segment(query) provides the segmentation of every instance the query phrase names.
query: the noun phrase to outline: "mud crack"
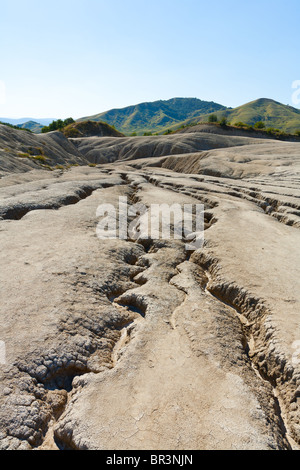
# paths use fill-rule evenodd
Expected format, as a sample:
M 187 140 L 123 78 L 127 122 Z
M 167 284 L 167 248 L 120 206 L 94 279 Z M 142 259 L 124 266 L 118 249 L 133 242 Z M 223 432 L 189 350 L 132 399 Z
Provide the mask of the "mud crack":
M 223 282 L 214 275 L 218 270 L 218 261 L 198 253 L 192 260 L 203 269 L 208 280 L 205 290 L 207 295 L 211 296 L 222 305 L 230 308 L 241 324 L 243 348 L 255 373 L 260 380 L 269 384 L 272 390 L 275 404 L 274 411 L 279 419 L 283 435 L 289 444 L 290 449 L 299 449 L 300 437 L 298 431 L 298 422 L 295 418 L 295 413 L 290 413 L 291 409 L 294 411 L 297 400 L 297 391 L 299 387 L 299 380 L 292 367 L 284 357 L 282 353 L 273 346 L 276 344 L 275 331 L 270 322 L 271 313 L 262 299 L 256 298 L 233 282 Z

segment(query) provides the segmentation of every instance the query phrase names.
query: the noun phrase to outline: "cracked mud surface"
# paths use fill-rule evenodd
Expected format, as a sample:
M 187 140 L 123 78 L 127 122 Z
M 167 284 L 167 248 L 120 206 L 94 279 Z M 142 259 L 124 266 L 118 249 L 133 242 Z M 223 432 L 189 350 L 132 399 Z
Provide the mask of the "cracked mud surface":
M 294 346 L 300 339 L 299 305 L 300 235 L 299 144 L 267 143 L 264 152 L 253 145 L 241 148 L 211 150 L 208 154 L 117 162 L 96 167 L 75 167 L 67 171 L 48 172 L 35 170 L 26 174 L 8 175 L 0 179 L 0 240 L 1 340 L 6 344 L 6 364 L 0 364 L 0 449 L 159 449 L 298 449 L 300 445 L 300 362 Z M 205 204 L 205 244 L 199 251 L 187 252 L 183 240 L 101 240 L 96 236 L 97 207 L 105 202 L 118 206 L 118 196 L 127 196 L 130 205 L 139 202 L 148 206 L 153 203 Z M 271 153 L 277 149 L 282 158 L 282 165 L 272 163 Z M 208 172 L 219 156 L 219 175 Z

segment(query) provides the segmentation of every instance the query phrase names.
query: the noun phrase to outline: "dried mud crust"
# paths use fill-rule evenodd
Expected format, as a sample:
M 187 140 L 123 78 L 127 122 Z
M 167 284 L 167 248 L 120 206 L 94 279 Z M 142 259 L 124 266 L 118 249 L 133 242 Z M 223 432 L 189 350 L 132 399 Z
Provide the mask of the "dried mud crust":
M 96 253 L 88 254 L 99 261 L 86 261 L 86 265 L 71 261 L 70 270 L 56 270 L 54 277 L 63 287 L 64 299 L 55 316 L 55 330 L 49 333 L 44 345 L 26 351 L 9 366 L 1 370 L 2 404 L 0 449 L 92 449 L 108 441 L 102 427 L 106 426 L 105 419 L 111 417 L 108 410 L 103 422 L 99 422 L 98 434 L 90 437 L 84 433 L 85 411 L 76 415 L 87 396 L 101 396 L 102 391 L 110 392 L 109 383 L 111 379 L 126 394 L 135 385 L 143 375 L 151 390 L 153 385 L 148 374 L 148 368 L 168 383 L 168 367 L 170 357 L 180 365 L 170 380 L 170 389 L 180 390 L 180 381 L 202 367 L 209 374 L 216 374 L 220 388 L 215 390 L 216 400 L 222 401 L 231 394 L 230 379 L 243 396 L 251 396 L 245 418 L 247 426 L 232 416 L 234 430 L 230 430 L 230 421 L 223 421 L 223 436 L 209 426 L 223 415 L 215 410 L 216 404 L 212 397 L 211 422 L 207 423 L 207 413 L 193 407 L 189 401 L 206 400 L 202 391 L 192 396 L 183 386 L 186 409 L 181 421 L 176 421 L 180 438 L 171 432 L 165 411 L 166 403 L 160 398 L 165 407 L 152 409 L 146 398 L 144 417 L 148 427 L 153 425 L 153 433 L 148 432 L 148 441 L 143 439 L 146 427 L 142 428 L 142 412 L 136 421 L 128 442 L 115 434 L 115 444 L 130 448 L 136 444 L 144 447 L 162 445 L 160 439 L 166 428 L 170 431 L 170 438 L 165 434 L 165 442 L 177 449 L 189 440 L 195 448 L 221 448 L 223 439 L 225 448 L 291 449 L 300 444 L 299 429 L 299 374 L 292 366 L 279 344 L 268 303 L 237 283 L 220 275 L 220 261 L 206 247 L 194 253 L 186 252 L 183 241 L 150 241 L 116 241 L 102 244 Z M 169 200 L 172 194 L 202 202 L 205 206 L 205 229 L 212 232 L 217 227 L 220 215 L 220 199 L 225 191 L 216 185 L 216 192 L 194 187 L 160 174 L 150 176 L 148 171 L 111 171 L 106 176 L 111 179 L 111 187 L 106 191 L 101 182 L 96 183 L 88 198 L 81 198 L 73 209 L 81 217 L 92 204 L 97 195 L 112 197 L 113 191 L 128 195 L 130 204 L 152 200 L 155 188 Z M 204 421 L 205 436 L 197 429 L 197 438 L 192 438 L 187 423 L 195 409 L 198 422 Z M 175 395 L 168 389 L 170 405 L 175 407 Z M 149 351 L 163 346 L 162 354 L 151 355 Z M 240 192 L 225 195 L 230 199 L 240 199 Z M 194 378 L 197 385 L 204 379 L 200 374 Z M 27 223 L 25 217 L 11 223 Z M 251 195 L 256 201 L 246 201 L 257 205 L 258 196 Z M 237 401 L 237 414 L 240 404 L 234 394 L 231 399 Z M 222 404 L 224 415 L 228 420 L 226 406 Z M 124 380 L 129 370 L 131 379 Z M 143 409 L 143 402 L 134 405 Z M 112 421 L 111 434 L 116 429 Z M 120 417 L 115 414 L 116 426 Z
M 192 258 L 195 263 L 200 266 L 206 274 L 207 278 L 206 291 L 221 303 L 233 309 L 241 323 L 243 335 L 243 344 L 251 365 L 261 380 L 268 383 L 272 387 L 276 409 L 286 436 L 290 441 L 291 447 L 299 448 L 300 439 L 299 428 L 299 396 L 300 376 L 299 372 L 283 352 L 274 326 L 272 322 L 272 313 L 264 299 L 259 299 L 245 289 L 239 286 L 234 282 L 226 281 L 219 276 L 218 269 L 218 260 L 204 253 L 197 252 Z
M 179 336 L 186 335 L 191 348 L 192 354 L 196 358 L 202 356 L 209 357 L 209 361 L 216 361 L 220 362 L 222 370 L 232 374 L 238 373 L 242 378 L 244 385 L 254 392 L 258 403 L 257 415 L 268 431 L 265 437 L 266 441 L 263 445 L 270 449 L 291 449 L 280 407 L 271 384 L 261 379 L 254 369 L 249 349 L 249 344 L 239 318 L 234 314 L 232 309 L 223 302 L 220 309 L 220 300 L 210 295 L 207 290 L 208 278 L 204 270 L 196 263 L 183 259 L 189 257 L 183 253 L 172 275 L 168 277 L 168 283 L 179 291 L 179 295 L 176 307 L 171 308 L 158 322 L 164 321 L 170 330 L 175 330 L 179 332 Z M 89 442 L 72 424 L 72 408 L 90 379 L 83 377 L 76 380 L 74 394 L 64 416 L 57 423 L 54 429 L 55 440 L 60 449 L 73 449 L 82 450 L 94 447 Z M 154 298 L 151 289 L 147 292 L 147 282 L 153 282 L 151 271 L 161 256 L 160 251 L 166 248 L 154 249 L 153 253 L 149 252 L 149 257 L 143 256 L 139 263 L 144 264 L 145 258 L 149 260 L 148 268 L 143 272 L 144 279 L 149 279 L 142 286 L 125 292 L 116 300 L 121 304 L 134 303 L 133 299 L 144 299 L 145 305 L 144 316 L 146 323 L 148 318 L 157 315 L 157 309 L 155 305 L 160 299 Z M 126 362 L 135 361 L 140 349 L 135 349 L 135 345 L 127 352 L 131 340 L 136 343 L 140 337 L 143 342 L 143 326 L 135 333 L 135 325 L 142 320 L 139 318 L 124 327 L 119 341 L 115 346 L 112 356 L 113 360 L 113 367 L 126 367 Z M 205 338 L 200 341 L 197 335 L 202 330 L 205 334 Z M 201 306 L 201 320 L 197 309 L 198 302 Z M 110 380 L 108 371 L 106 373 L 106 382 Z M 249 437 L 250 447 L 254 444 Z M 139 429 L 137 425 L 137 434 Z
M 243 373 L 243 380 L 255 393 L 263 411 L 261 418 L 266 421 L 270 433 L 268 437 L 269 448 L 287 449 L 291 448 L 278 399 L 270 382 L 263 381 L 254 365 L 250 351 L 248 336 L 245 332 L 245 326 L 241 315 L 234 315 L 226 302 L 214 294 L 213 301 L 205 299 L 215 305 L 211 309 L 218 311 L 210 329 L 212 331 L 221 329 L 223 342 L 229 337 L 229 343 L 224 349 L 220 345 L 214 346 L 210 349 L 210 355 L 221 359 L 223 368 L 234 369 L 238 367 Z M 208 288 L 208 277 L 204 270 L 192 261 L 187 261 L 191 254 L 186 253 L 175 267 L 176 274 L 171 275 L 170 269 L 166 270 L 169 284 L 176 287 L 179 291 L 184 293 L 181 303 L 164 320 L 173 329 L 178 328 L 176 319 L 182 309 L 186 309 L 186 304 L 190 301 L 189 296 L 207 296 L 212 293 Z M 147 282 L 152 280 L 151 271 L 153 260 L 160 258 L 160 253 L 165 247 L 158 248 L 159 244 L 151 243 L 147 246 L 149 255 L 143 255 L 137 263 L 147 268 L 136 276 L 135 281 L 143 286 L 126 291 L 113 301 L 120 305 L 128 307 L 147 319 L 155 309 L 155 302 L 149 293 L 144 294 Z M 55 437 L 61 448 L 75 448 L 82 449 L 90 447 L 84 440 L 70 429 L 70 423 L 67 410 L 65 417 L 55 427 Z M 134 330 L 134 323 L 130 323 L 124 329 L 119 342 L 115 345 L 114 356 L 114 367 L 122 356 L 131 339 L 131 335 Z M 194 334 L 189 331 L 189 327 L 185 326 L 185 331 L 188 336 L 193 348 Z M 85 385 L 84 381 L 78 380 L 77 385 L 80 395 L 80 388 Z M 231 344 L 233 335 L 235 338 L 235 349 Z M 206 340 L 205 347 L 210 348 L 210 342 Z M 209 218 L 208 222 L 212 220 L 213 216 L 209 211 Z M 136 193 L 132 198 L 135 203 L 137 199 Z M 203 353 L 195 348 L 196 355 Z M 221 312 L 218 305 L 221 301 Z

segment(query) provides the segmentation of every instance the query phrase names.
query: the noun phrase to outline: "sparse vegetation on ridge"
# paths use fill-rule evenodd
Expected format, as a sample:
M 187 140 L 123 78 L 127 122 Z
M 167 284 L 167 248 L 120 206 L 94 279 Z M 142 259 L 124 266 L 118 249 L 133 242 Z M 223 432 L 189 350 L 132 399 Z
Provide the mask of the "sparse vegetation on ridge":
M 266 128 L 277 129 L 281 132 L 292 134 L 299 130 L 300 126 L 300 110 L 280 103 L 270 99 L 262 98 L 235 108 L 228 108 L 217 103 L 204 101 L 194 98 L 175 98 L 167 101 L 158 101 L 139 104 L 120 109 L 113 109 L 103 113 L 80 119 L 76 122 L 81 122 L 87 120 L 98 122 L 103 121 L 113 126 L 121 132 L 128 136 L 156 134 L 162 134 L 175 131 L 180 127 L 189 126 L 209 121 L 222 123 L 224 118 L 229 123 L 244 123 L 242 127 L 248 126 L 252 128 L 259 122 L 263 122 Z
M 44 126 L 41 131 L 43 133 L 45 133 L 58 130 L 60 131 L 66 127 L 67 126 L 75 122 L 73 118 L 72 119 L 71 117 L 64 120 L 59 119 L 49 124 L 49 126 Z
M 300 128 L 300 110 L 269 99 L 262 98 L 245 104 L 241 106 L 231 109 L 220 110 L 215 113 L 218 121 L 225 117 L 229 121 L 239 127 L 254 126 L 261 122 L 265 124 L 265 128 L 270 128 L 279 129 L 280 132 L 284 132 L 290 134 L 294 134 Z M 207 122 L 209 115 L 204 115 L 200 122 Z
M 229 131 L 233 131 L 236 129 L 255 134 L 262 136 L 271 136 L 274 138 L 290 139 L 295 140 L 295 138 L 300 137 L 300 131 L 297 131 L 293 134 L 282 131 L 282 130 L 271 127 L 267 128 L 264 122 L 259 123 L 258 126 L 252 126 L 247 124 L 243 122 L 237 122 L 232 124 L 228 122 L 226 118 L 222 118 L 220 121 L 214 122 L 216 121 L 201 122 L 197 124 L 193 124 L 184 126 L 181 126 L 175 130 L 171 131 L 169 129 L 168 134 L 176 134 L 184 129 L 188 129 L 196 126 L 207 125 L 207 124 L 216 126 L 225 129 Z
M 84 121 L 82 122 L 75 122 L 71 123 L 63 128 L 62 131 L 65 136 L 69 138 L 83 137 L 98 136 L 109 136 L 120 137 L 125 136 L 118 131 L 112 126 L 104 122 Z
M 11 128 L 18 130 L 25 131 L 32 133 L 33 132 L 29 129 L 13 125 L 13 124 L 8 123 L 0 121 L 0 124 L 4 125 Z
M 226 110 L 226 107 L 214 102 L 203 101 L 196 98 L 175 98 L 168 100 L 162 100 L 151 102 L 146 102 L 120 109 L 113 109 L 103 113 L 79 119 L 78 122 L 87 120 L 98 121 L 103 121 L 113 126 L 121 132 L 129 136 L 134 132 L 138 135 L 142 135 L 147 132 L 156 133 L 163 133 L 185 123 L 188 124 L 192 122 L 199 121 L 203 115 L 221 110 Z

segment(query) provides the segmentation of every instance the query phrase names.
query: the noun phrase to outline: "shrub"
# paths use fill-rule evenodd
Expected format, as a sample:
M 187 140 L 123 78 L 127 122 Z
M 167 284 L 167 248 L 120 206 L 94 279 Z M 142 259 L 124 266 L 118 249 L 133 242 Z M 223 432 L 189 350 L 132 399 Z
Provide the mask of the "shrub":
M 30 157 L 29 153 L 22 152 L 18 152 L 17 156 L 21 158 L 28 158 Z
M 227 121 L 226 117 L 223 117 L 220 121 L 220 123 L 219 121 L 220 126 L 225 127 L 228 125 L 228 121 Z
M 295 132 L 295 135 L 300 137 L 300 130 L 299 130 Z
M 272 128 L 267 128 L 266 131 L 267 134 L 274 135 L 281 134 L 281 131 L 278 129 L 273 128 L 271 127 Z
M 41 130 L 42 133 L 45 133 L 58 130 L 61 130 L 68 125 L 73 123 L 75 122 L 73 118 L 68 118 L 64 120 L 59 119 L 49 124 L 49 126 L 44 126 Z
M 211 114 L 213 115 L 210 115 L 208 119 L 209 123 L 216 123 L 218 122 L 218 118 L 216 114 Z
M 43 155 L 37 155 L 33 156 L 30 156 L 31 159 L 37 161 L 44 163 L 46 162 L 47 158 Z
M 259 121 L 255 123 L 254 128 L 257 129 L 265 129 L 265 123 L 261 121 Z
M 64 131 L 64 135 L 69 138 L 69 137 L 72 138 L 79 137 L 81 135 L 78 129 L 74 128 L 70 127 L 72 128 L 67 129 Z
M 63 121 L 64 127 L 71 124 L 75 123 L 74 119 L 70 117 L 71 118 L 68 118 Z

